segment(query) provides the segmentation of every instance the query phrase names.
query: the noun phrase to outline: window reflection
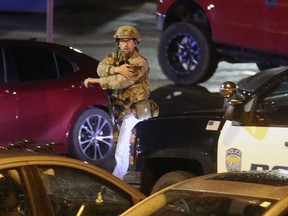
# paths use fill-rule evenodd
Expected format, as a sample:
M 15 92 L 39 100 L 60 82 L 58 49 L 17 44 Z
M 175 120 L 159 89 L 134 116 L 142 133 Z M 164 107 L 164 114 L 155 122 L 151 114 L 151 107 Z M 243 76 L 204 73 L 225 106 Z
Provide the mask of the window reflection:
M 7 170 L 1 170 L 0 173 L 0 215 L 3 216 L 23 216 L 28 215 L 29 210 L 29 206 L 27 198 L 26 193 L 24 193 L 24 186 L 20 173 L 21 172 L 16 169 L 11 169 Z
M 237 215 L 242 216 L 254 216 L 261 215 L 270 207 L 274 201 L 261 199 L 262 198 L 253 198 L 233 196 L 227 196 L 219 194 L 207 193 L 188 191 L 177 190 L 173 190 L 165 193 L 166 201 L 166 205 L 164 206 L 155 213 L 154 216 L 158 216 L 162 215 L 169 216 L 184 216 L 188 215 L 203 216 L 224 216 L 233 216 Z
M 255 117 L 255 121 L 261 126 L 287 126 L 288 124 L 288 81 L 286 80 L 285 80 L 271 90 L 258 101 L 256 109 Z
M 50 199 L 52 206 L 53 206 L 55 215 L 64 216 L 79 215 L 118 215 L 133 205 L 131 197 L 120 189 L 106 181 L 92 174 L 65 167 L 41 167 L 39 169 L 40 175 Z

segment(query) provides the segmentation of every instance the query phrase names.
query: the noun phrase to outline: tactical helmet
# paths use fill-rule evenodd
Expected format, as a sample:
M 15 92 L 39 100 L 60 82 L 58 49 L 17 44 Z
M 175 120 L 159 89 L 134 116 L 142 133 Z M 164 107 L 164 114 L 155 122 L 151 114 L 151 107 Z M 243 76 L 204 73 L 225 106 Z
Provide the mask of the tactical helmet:
M 120 26 L 116 31 L 114 36 L 113 37 L 115 38 L 115 42 L 116 42 L 120 39 L 123 38 L 132 38 L 136 40 L 138 44 L 141 41 L 138 31 L 135 27 L 127 25 L 123 26 Z

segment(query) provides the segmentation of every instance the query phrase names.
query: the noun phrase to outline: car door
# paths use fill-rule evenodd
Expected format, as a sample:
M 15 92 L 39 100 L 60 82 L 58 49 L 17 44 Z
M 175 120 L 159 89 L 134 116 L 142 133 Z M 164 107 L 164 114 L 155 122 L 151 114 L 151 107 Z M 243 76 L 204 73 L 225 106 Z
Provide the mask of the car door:
M 211 24 L 213 34 L 213 38 L 216 42 L 254 49 L 270 51 L 276 51 L 276 38 L 277 22 L 276 17 L 278 8 L 277 8 L 270 2 L 276 0 L 244 0 L 240 1 L 220 0 L 215 0 L 213 1 L 207 1 L 207 12 L 210 20 L 214 20 Z
M 38 135 L 47 130 L 45 122 L 49 115 L 50 105 L 47 100 L 46 89 L 50 88 L 53 80 L 57 79 L 57 72 L 54 59 L 53 52 L 47 49 L 32 46 L 13 45 L 4 47 L 7 70 L 7 82 L 11 92 L 15 92 L 17 95 L 17 121 L 11 122 L 11 126 L 13 123 L 13 136 L 9 136 L 10 141 L 16 142 L 21 139 L 27 139 L 34 140 Z
M 288 170 L 288 87 L 288 81 L 284 80 L 276 86 L 272 88 L 263 95 L 259 97 L 255 97 L 253 100 L 251 113 L 249 113 L 252 120 L 247 126 L 234 125 L 232 121 L 226 121 L 220 136 L 218 146 L 218 172 L 237 170 L 260 170 L 283 169 Z
M 0 143 L 1 145 L 5 145 L 11 142 L 13 142 L 13 137 L 15 136 L 15 132 L 19 129 L 17 129 L 18 113 L 18 94 L 11 85 L 5 84 L 2 83 L 0 87 L 0 102 L 1 106 L 0 111 L 0 126 L 1 130 L 0 135 Z
M 0 110 L 0 142 L 1 146 L 2 145 L 7 143 L 12 140 L 9 139 L 14 136 L 15 131 L 15 127 L 18 117 L 18 93 L 13 87 L 13 86 L 6 82 L 7 77 L 5 64 L 4 64 L 3 60 L 4 58 L 3 54 L 3 49 L 4 48 L 0 47 L 0 105 L 1 103 Z

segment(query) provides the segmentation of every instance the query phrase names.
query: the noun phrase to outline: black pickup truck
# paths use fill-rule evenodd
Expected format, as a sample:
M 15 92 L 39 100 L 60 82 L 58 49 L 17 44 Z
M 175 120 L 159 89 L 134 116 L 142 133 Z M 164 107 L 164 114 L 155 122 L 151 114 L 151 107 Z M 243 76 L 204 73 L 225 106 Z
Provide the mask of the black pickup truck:
M 220 88 L 220 94 L 225 97 L 225 103 L 223 109 L 206 111 L 194 111 L 177 115 L 161 116 L 138 123 L 135 128 L 135 138 L 131 144 L 131 165 L 130 174 L 141 174 L 141 191 L 147 195 L 173 183 L 192 177 L 210 173 L 240 170 L 259 170 L 284 169 L 288 171 L 288 67 L 280 67 L 261 72 L 251 77 L 245 78 L 236 84 L 229 82 L 224 82 Z

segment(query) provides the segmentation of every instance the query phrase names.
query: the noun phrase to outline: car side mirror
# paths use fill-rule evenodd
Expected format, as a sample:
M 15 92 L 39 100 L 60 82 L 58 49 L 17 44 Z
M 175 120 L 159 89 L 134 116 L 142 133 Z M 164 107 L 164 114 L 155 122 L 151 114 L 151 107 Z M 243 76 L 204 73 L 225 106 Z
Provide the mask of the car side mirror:
M 232 96 L 235 95 L 236 91 L 236 85 L 235 83 L 230 81 L 227 81 L 225 82 L 220 85 L 220 90 L 219 88 L 220 95 L 221 95 L 228 100 L 231 100 Z

